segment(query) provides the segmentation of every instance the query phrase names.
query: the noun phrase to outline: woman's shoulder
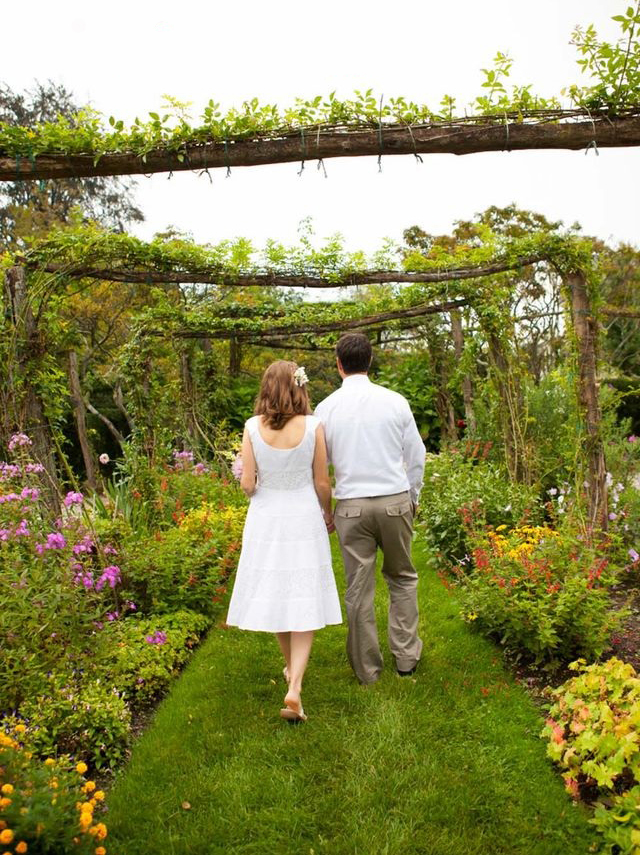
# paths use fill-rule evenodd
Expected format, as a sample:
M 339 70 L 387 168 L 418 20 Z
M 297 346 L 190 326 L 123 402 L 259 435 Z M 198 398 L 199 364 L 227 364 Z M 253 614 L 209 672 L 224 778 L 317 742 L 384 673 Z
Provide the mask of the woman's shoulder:
M 257 429 L 260 417 L 260 416 L 255 415 L 248 418 L 245 422 L 245 428 L 251 433 Z

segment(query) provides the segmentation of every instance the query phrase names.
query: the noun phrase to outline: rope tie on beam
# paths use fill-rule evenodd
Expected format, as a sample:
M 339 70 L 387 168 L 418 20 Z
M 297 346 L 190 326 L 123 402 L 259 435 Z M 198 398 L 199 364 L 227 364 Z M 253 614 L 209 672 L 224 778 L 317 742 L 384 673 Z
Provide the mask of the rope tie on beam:
M 378 127 L 378 147 L 379 151 L 378 156 L 378 172 L 381 173 L 382 171 L 382 157 L 383 149 L 382 126 L 382 113 L 383 95 L 381 95 L 379 108 Z
M 304 134 L 304 128 L 301 127 L 300 131 L 301 135 L 301 151 L 302 157 L 300 169 L 297 174 L 301 177 L 305 167 L 306 151 L 306 144 Z
M 418 164 L 423 164 L 423 159 L 421 155 L 417 151 L 417 146 L 413 132 L 410 124 L 407 123 L 407 128 L 409 132 L 412 142 L 414 150 L 414 156 Z
M 316 155 L 318 159 L 317 168 L 319 170 L 322 168 L 325 178 L 328 178 L 327 173 L 323 158 L 319 154 L 320 130 L 320 124 L 317 129 L 316 140 Z
M 595 122 L 591 113 L 587 107 L 584 107 L 591 121 L 593 129 L 594 139 L 589 143 L 587 145 L 585 149 L 585 157 L 591 148 L 593 148 L 597 156 L 599 156 L 599 151 L 597 145 L 596 138 L 596 129 Z
M 224 146 L 224 154 L 226 169 L 226 178 L 229 178 L 231 175 L 231 168 L 229 159 L 228 144 L 228 139 L 225 135 Z

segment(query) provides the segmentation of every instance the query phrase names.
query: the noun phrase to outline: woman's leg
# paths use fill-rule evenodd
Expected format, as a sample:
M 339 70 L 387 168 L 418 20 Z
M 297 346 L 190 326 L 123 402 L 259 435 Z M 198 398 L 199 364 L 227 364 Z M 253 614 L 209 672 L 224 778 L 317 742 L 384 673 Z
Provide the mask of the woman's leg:
M 314 631 L 306 631 L 304 632 L 290 632 L 289 690 L 285 698 L 285 702 L 290 701 L 299 704 L 303 678 L 309 658 L 314 637 Z
M 278 632 L 276 636 L 286 663 L 287 670 L 289 675 L 291 674 L 291 632 Z

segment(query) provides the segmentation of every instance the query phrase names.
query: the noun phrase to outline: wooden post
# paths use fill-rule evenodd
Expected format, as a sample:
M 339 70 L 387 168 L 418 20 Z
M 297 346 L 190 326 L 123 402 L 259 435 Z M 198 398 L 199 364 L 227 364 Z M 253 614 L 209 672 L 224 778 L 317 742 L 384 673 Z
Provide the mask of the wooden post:
M 469 433 L 474 433 L 476 427 L 475 414 L 473 404 L 473 387 L 471 378 L 469 374 L 465 373 L 462 382 L 462 390 L 466 425 Z M 458 363 L 463 356 L 464 342 L 461 314 L 457 308 L 449 312 L 452 329 L 455 356 Z
M 605 451 L 601 431 L 601 412 L 599 404 L 597 373 L 597 344 L 598 328 L 597 321 L 593 315 L 586 281 L 582 272 L 574 271 L 566 276 L 565 283 L 571 296 L 572 319 L 576 340 L 578 371 L 577 397 L 579 411 L 584 422 L 586 435 L 583 444 L 584 455 L 588 473 L 586 483 L 589 528 L 606 530 L 608 521 L 608 512 Z
M 53 444 L 49 425 L 42 400 L 30 381 L 28 369 L 30 359 L 42 352 L 42 344 L 39 340 L 36 321 L 28 299 L 26 274 L 23 266 L 9 267 L 6 273 L 5 286 L 8 306 L 14 329 L 15 343 L 15 365 L 9 368 L 14 398 L 12 405 L 14 412 L 13 417 L 16 427 L 26 433 L 32 441 L 31 454 L 44 467 L 47 498 L 49 504 L 56 514 L 60 512 L 60 492 L 53 450 Z M 23 388 L 21 392 L 16 391 L 20 381 Z
M 88 487 L 95 491 L 97 487 L 97 480 L 95 455 L 91 446 L 87 432 L 85 406 L 80 383 L 77 352 L 71 350 L 68 355 L 69 363 L 69 372 L 68 370 L 70 394 L 76 427 L 86 473 L 86 482 Z

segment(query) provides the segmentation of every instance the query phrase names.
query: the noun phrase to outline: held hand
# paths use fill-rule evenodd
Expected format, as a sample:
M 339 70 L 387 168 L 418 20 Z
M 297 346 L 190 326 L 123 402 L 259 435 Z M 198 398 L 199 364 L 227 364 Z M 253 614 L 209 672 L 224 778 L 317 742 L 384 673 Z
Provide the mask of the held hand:
M 335 525 L 333 515 L 330 511 L 328 512 L 323 512 L 324 520 L 327 527 L 327 530 L 329 534 L 333 533 L 335 530 Z

